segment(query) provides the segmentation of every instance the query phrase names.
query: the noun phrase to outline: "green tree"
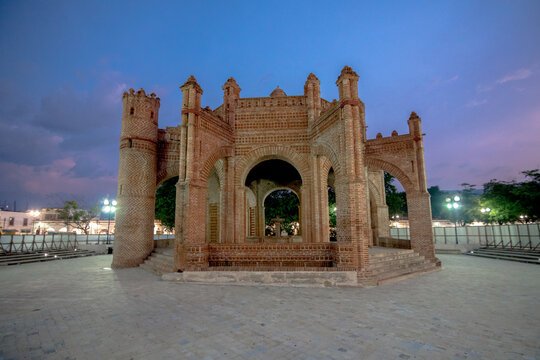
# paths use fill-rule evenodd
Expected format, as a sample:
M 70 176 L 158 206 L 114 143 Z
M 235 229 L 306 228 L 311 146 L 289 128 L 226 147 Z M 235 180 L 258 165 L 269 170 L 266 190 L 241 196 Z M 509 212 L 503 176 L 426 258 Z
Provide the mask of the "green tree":
M 299 199 L 291 190 L 276 190 L 268 195 L 264 201 L 265 213 L 265 221 L 267 225 L 271 225 L 274 218 L 283 218 L 284 220 L 282 225 L 287 232 L 291 233 L 292 229 L 292 223 L 299 221 L 298 208 L 299 210 Z
M 93 208 L 89 210 L 85 209 L 81 209 L 78 204 L 75 200 L 71 200 L 64 203 L 64 208 L 57 210 L 58 217 L 63 221 L 66 226 L 67 231 L 70 232 L 70 226 L 74 228 L 79 229 L 85 233 L 88 234 L 90 227 L 90 223 L 93 219 L 97 217 L 99 213 L 98 205 L 96 204 Z
M 159 220 L 165 228 L 171 231 L 174 229 L 175 223 L 175 215 L 176 193 L 176 184 L 178 181 L 179 177 L 174 177 L 165 181 L 158 187 L 156 191 L 155 210 L 155 219 Z
M 511 181 L 500 181 L 493 179 L 484 185 L 484 191 L 481 200 L 482 207 L 489 207 L 491 210 L 488 217 L 488 221 L 492 221 L 501 224 L 519 221 L 523 221 L 519 216 L 526 215 L 528 220 L 535 221 L 540 218 L 540 174 L 538 169 L 522 171 L 526 181 L 521 182 Z
M 386 203 L 388 207 L 389 215 L 390 217 L 394 215 L 407 216 L 407 209 L 406 196 L 405 192 L 398 192 L 396 186 L 392 183 L 395 181 L 395 177 L 388 173 L 384 171 L 384 181 L 385 187 Z
M 432 212 L 432 219 L 443 219 L 443 215 L 445 198 L 445 193 L 440 190 L 439 186 L 431 186 L 428 190 L 430 197 L 431 206 Z
M 331 228 L 335 228 L 337 223 L 336 212 L 337 214 L 336 202 L 336 198 L 334 189 L 332 187 L 328 186 L 328 195 L 329 215 L 329 225 Z

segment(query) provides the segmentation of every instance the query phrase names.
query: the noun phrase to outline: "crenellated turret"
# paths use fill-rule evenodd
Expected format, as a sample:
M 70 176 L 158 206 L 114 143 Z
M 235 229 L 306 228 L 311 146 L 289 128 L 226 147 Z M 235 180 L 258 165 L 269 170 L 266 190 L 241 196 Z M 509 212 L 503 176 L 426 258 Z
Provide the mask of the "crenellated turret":
M 118 203 L 116 217 L 114 252 L 112 267 L 119 268 L 137 266 L 143 262 L 153 249 L 154 209 L 156 182 L 158 129 L 158 116 L 160 104 L 160 99 L 153 93 L 147 96 L 143 89 L 136 92 L 131 89 L 123 94 L 123 110 L 119 157 L 118 188 L 117 199 Z
M 233 131 L 235 127 L 235 119 L 236 109 L 241 89 L 232 76 L 225 83 L 222 88 L 224 92 L 223 101 L 223 118 L 227 123 L 231 125 Z
M 192 74 L 187 80 L 180 88 L 183 93 L 182 110 L 188 109 L 195 110 L 200 110 L 201 106 L 201 96 L 203 92 L 202 88 L 201 88 Z
M 359 77 L 355 71 L 353 71 L 351 67 L 346 66 L 342 69 L 341 73 L 336 82 L 338 86 L 339 90 L 339 100 L 353 100 L 358 99 L 358 81 Z
M 304 88 L 304 94 L 307 100 L 308 114 L 308 122 L 311 124 L 318 118 L 321 112 L 321 103 L 320 82 L 318 78 L 312 73 L 310 73 L 306 81 Z
M 409 133 L 415 137 L 416 138 L 421 138 L 422 134 L 421 125 L 421 119 L 413 110 L 410 115 L 408 122 L 409 129 Z

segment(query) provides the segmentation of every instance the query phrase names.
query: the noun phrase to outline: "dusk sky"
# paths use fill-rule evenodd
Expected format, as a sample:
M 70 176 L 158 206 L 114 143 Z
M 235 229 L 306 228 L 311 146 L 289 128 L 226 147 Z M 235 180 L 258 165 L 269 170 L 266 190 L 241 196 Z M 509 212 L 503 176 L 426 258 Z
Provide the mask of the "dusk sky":
M 180 124 L 181 86 L 192 73 L 203 89 L 202 106 L 218 107 L 222 101 L 222 84 L 232 75 L 242 88 L 241 97 L 267 96 L 278 85 L 289 95 L 301 95 L 308 73 L 313 72 L 320 79 L 322 97 L 331 101 L 339 96 L 335 82 L 344 65 L 350 65 L 359 75 L 359 96 L 365 104 L 369 139 L 379 132 L 388 137 L 395 128 L 400 134 L 408 132 L 407 120 L 412 110 L 422 118 L 428 186 L 438 185 L 443 189 L 457 189 L 465 182 L 480 186 L 491 179 L 519 180 L 521 171 L 540 167 L 540 0 L 527 1 L 282 1 L 128 1 L 0 1 L 0 204 L 17 202 L 17 209 L 62 205 L 65 200 L 76 199 L 88 207 L 107 195 L 116 196 L 122 92 L 132 87 L 156 93 L 161 99 L 159 128 Z

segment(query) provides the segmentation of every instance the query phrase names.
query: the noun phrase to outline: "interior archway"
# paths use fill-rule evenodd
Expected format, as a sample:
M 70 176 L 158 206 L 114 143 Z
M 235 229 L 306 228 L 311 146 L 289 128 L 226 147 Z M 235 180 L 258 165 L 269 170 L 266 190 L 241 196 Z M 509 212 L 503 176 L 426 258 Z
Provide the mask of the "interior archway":
M 288 162 L 280 159 L 269 159 L 258 163 L 249 171 L 244 184 L 247 189 L 246 194 L 253 194 L 254 201 L 246 202 L 246 218 L 247 240 L 252 241 L 269 240 L 267 236 L 266 229 L 267 225 L 276 225 L 271 223 L 274 215 L 282 219 L 281 213 L 283 213 L 283 221 L 289 221 L 289 223 L 283 224 L 289 231 L 294 224 L 296 234 L 301 234 L 301 210 L 302 198 L 301 193 L 302 183 L 302 179 L 300 174 L 296 168 Z M 270 195 L 273 202 L 272 206 L 276 206 L 281 196 L 281 207 L 290 206 L 298 208 L 298 214 L 294 217 L 290 215 L 291 209 L 279 209 L 269 212 L 270 218 L 266 220 L 265 209 L 265 202 Z M 289 203 L 282 201 L 289 195 L 293 196 L 297 199 L 297 203 L 291 198 Z M 277 192 L 278 197 L 273 197 L 273 192 Z M 297 237 L 294 241 L 301 241 Z

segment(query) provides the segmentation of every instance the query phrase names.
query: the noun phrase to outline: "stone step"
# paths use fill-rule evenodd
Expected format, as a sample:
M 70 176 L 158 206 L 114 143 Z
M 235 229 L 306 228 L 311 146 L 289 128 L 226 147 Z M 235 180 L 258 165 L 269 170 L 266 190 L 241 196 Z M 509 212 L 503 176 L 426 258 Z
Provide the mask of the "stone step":
M 419 255 L 418 254 L 413 252 L 412 252 L 408 253 L 406 253 L 387 255 L 383 257 L 375 257 L 375 258 L 370 255 L 370 264 L 374 264 L 373 265 L 382 263 L 386 263 L 404 259 L 413 258 Z
M 369 269 L 374 276 L 378 276 L 380 274 L 391 272 L 404 270 L 431 263 L 429 260 L 426 260 L 422 258 L 423 259 L 417 259 L 417 260 L 399 264 L 395 264 L 392 266 L 385 267 L 373 269 L 369 268 Z
M 505 250 L 499 249 L 501 250 L 489 249 L 477 249 L 472 251 L 474 252 L 472 253 L 488 254 L 493 255 L 498 255 L 510 257 L 516 257 L 528 259 L 538 259 L 540 256 L 540 252 L 524 251 L 509 250 Z
M 154 253 L 166 256 L 174 257 L 174 249 L 172 248 L 155 248 L 153 251 Z
M 58 255 L 52 254 L 48 256 L 41 255 L 32 257 L 14 259 L 1 262 L 0 266 L 18 265 L 28 263 L 50 261 L 68 259 L 97 255 L 93 252 L 74 252 L 72 253 L 67 253 Z
M 414 254 L 414 251 L 409 249 L 395 249 L 391 250 L 370 252 L 370 258 L 376 259 L 379 258 L 383 258 L 389 256 L 399 255 L 410 254 Z
M 381 278 L 377 279 L 377 285 L 382 285 L 396 281 L 402 280 L 425 273 L 427 273 L 441 270 L 441 268 L 436 266 L 434 263 L 430 263 L 421 268 L 414 269 L 414 271 L 412 271 L 393 276 Z
M 540 258 L 532 259 L 523 258 L 507 256 L 495 255 L 482 253 L 478 253 L 476 252 L 472 253 L 468 252 L 470 253 L 466 253 L 467 255 L 487 258 L 518 262 L 527 263 L 540 264 Z
M 414 255 L 416 256 L 412 256 L 399 259 L 395 259 L 390 261 L 383 261 L 372 263 L 370 260 L 369 268 L 374 270 L 379 268 L 386 267 L 392 267 L 392 266 L 401 264 L 417 260 L 415 259 L 420 259 L 424 260 L 425 258 L 424 257 L 417 254 Z

